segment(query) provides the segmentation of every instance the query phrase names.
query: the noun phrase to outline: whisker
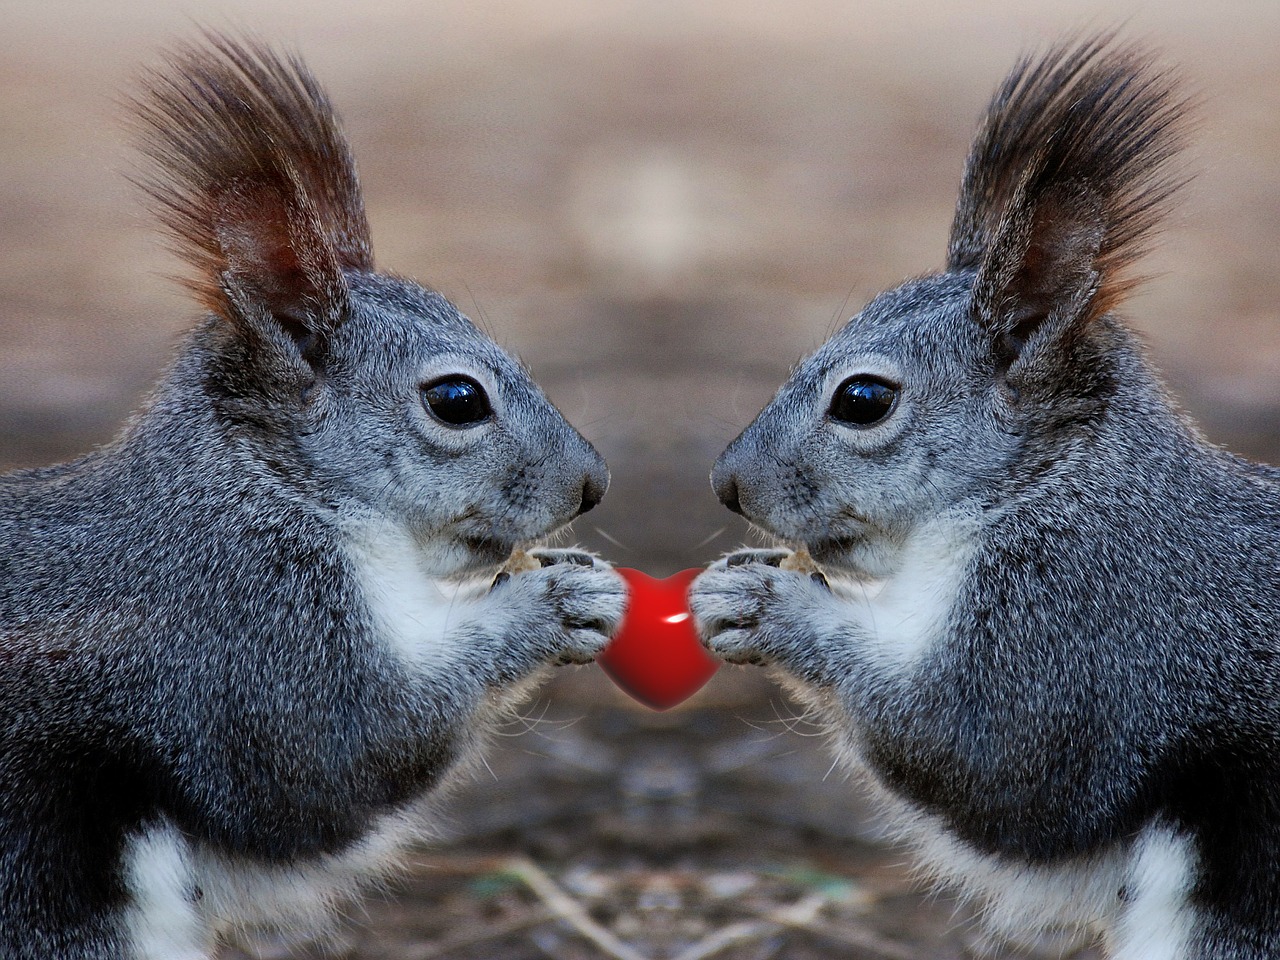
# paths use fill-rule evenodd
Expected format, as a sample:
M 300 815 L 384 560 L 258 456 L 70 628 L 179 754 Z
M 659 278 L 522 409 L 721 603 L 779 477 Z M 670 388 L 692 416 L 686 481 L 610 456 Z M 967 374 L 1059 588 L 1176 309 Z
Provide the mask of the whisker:
M 697 550 L 709 544 L 728 530 L 728 525 L 719 528 L 701 541 L 693 546 L 690 550 Z
M 623 550 L 631 553 L 633 549 L 626 545 L 602 529 L 597 526 L 591 526 L 596 533 L 609 542 Z

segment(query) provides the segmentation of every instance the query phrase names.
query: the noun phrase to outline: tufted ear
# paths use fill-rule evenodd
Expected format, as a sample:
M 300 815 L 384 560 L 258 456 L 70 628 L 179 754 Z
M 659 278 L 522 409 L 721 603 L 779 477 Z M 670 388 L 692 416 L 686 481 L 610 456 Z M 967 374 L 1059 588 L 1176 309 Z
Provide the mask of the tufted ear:
M 186 283 L 206 306 L 236 324 L 277 340 L 284 333 L 306 357 L 315 355 L 346 315 L 348 290 L 343 270 L 372 270 L 373 262 L 363 204 L 350 151 L 329 101 L 304 65 L 295 58 L 282 58 L 262 44 L 209 33 L 206 46 L 179 47 L 165 68 L 148 74 L 145 88 L 134 104 L 142 146 L 152 165 L 142 184 L 153 201 L 179 256 L 193 269 Z
M 219 194 L 213 209 L 213 230 L 224 264 L 221 276 L 221 292 L 232 317 L 248 322 L 265 313 L 297 344 L 304 355 L 312 353 L 320 340 L 332 333 L 341 322 L 347 307 L 347 284 L 333 250 L 305 193 L 284 197 L 270 185 L 259 183 L 234 183 Z
M 1088 320 L 1104 311 L 1106 295 L 1101 288 L 1103 277 L 1098 260 L 1106 230 L 1099 198 L 1081 184 L 1047 192 L 1034 203 L 1015 197 L 1027 205 L 997 233 L 979 268 L 973 294 L 973 310 L 980 323 L 990 332 L 998 369 L 1007 370 L 1015 363 L 1034 336 L 1054 342 L 1085 326 Z
M 1009 371 L 1032 345 L 1056 343 L 1083 332 L 1091 321 L 1116 306 L 1138 282 L 1127 271 L 1143 255 L 1182 180 L 1167 169 L 1183 143 L 1188 104 L 1167 74 L 1153 67 L 1151 58 L 1134 48 L 1116 48 L 1108 36 L 1054 49 L 1042 58 L 1020 62 L 994 96 L 967 161 L 949 247 L 948 270 L 975 270 L 972 303 L 974 318 L 990 332 L 998 370 Z

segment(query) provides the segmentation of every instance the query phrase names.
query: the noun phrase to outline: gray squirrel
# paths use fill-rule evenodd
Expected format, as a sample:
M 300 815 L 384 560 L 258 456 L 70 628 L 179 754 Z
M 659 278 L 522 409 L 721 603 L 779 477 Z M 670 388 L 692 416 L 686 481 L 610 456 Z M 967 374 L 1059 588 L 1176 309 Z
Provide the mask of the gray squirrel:
M 135 108 L 150 171 L 143 179 L 208 316 L 190 333 L 148 402 L 116 441 L 72 463 L 0 476 L 0 956 L 8 960 L 191 960 L 208 956 L 229 928 L 262 923 L 318 923 L 332 903 L 393 866 L 398 851 L 417 836 L 432 796 L 550 664 L 590 662 L 618 626 L 626 596 L 620 576 L 586 552 L 531 547 L 601 501 L 609 479 L 602 457 L 559 414 L 521 366 L 438 294 L 375 268 L 353 159 L 328 100 L 302 63 L 251 40 L 210 33 L 150 73 Z
M 1131 271 L 1184 182 L 1177 160 L 1192 112 L 1174 77 L 1148 53 L 1111 35 L 1073 39 L 1019 63 L 992 99 L 965 166 L 944 270 L 880 295 L 795 369 L 770 403 L 718 458 L 710 477 L 719 500 L 786 547 L 731 553 L 702 574 L 692 587 L 691 607 L 710 650 L 732 662 L 769 664 L 823 720 L 840 757 L 861 771 L 927 869 L 975 898 L 996 928 L 1027 939 L 1037 929 L 1078 930 L 1121 960 L 1258 960 L 1280 956 L 1280 469 L 1247 462 L 1207 443 L 1170 400 L 1135 336 L 1114 313 L 1135 282 Z

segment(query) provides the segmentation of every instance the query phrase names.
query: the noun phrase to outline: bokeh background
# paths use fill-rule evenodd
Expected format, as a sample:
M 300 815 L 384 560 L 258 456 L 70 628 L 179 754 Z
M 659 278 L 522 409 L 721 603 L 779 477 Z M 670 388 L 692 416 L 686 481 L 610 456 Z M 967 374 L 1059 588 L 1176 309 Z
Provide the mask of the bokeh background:
M 360 164 L 379 263 L 438 288 L 529 364 L 549 395 L 609 459 L 614 481 L 606 503 L 577 523 L 576 538 L 619 563 L 662 575 L 700 564 L 749 539 L 744 527 L 714 500 L 705 477 L 715 456 L 764 404 L 792 365 L 878 290 L 941 265 L 961 163 L 980 108 L 1017 55 L 1071 31 L 1116 26 L 1159 47 L 1204 101 L 1189 190 L 1149 266 L 1152 280 L 1126 308 L 1183 404 L 1214 441 L 1256 458 L 1280 459 L 1280 5 L 1271 0 L 1104 2 L 744 0 L 443 0 L 135 2 L 0 0 L 0 468 L 64 460 L 108 440 L 145 394 L 195 313 L 168 276 L 176 270 L 125 177 L 131 168 L 118 99 L 163 45 L 204 25 L 247 29 L 302 51 L 341 109 Z M 821 741 L 770 683 L 746 671 L 723 671 L 691 702 L 665 715 L 643 711 L 590 667 L 558 678 L 498 742 L 488 766 L 459 789 L 438 844 L 420 854 L 413 873 L 328 935 L 257 936 L 227 957 L 729 958 L 1047 956 L 1075 948 L 1060 939 L 1008 948 L 984 940 L 960 905 L 918 893 L 898 852 L 883 844 L 853 785 L 829 771 Z

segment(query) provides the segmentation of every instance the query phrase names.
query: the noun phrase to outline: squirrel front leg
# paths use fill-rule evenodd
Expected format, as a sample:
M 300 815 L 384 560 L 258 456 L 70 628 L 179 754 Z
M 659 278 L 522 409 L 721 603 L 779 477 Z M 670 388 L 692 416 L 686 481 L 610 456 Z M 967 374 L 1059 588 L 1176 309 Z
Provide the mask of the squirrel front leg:
M 610 564 L 584 551 L 536 549 L 515 558 L 497 575 L 487 593 L 477 599 L 471 628 L 482 635 L 481 647 L 487 651 L 494 684 L 512 683 L 545 664 L 579 664 L 591 662 L 602 651 L 621 624 L 627 597 L 625 582 Z
M 731 663 L 776 664 L 812 684 L 825 684 L 845 672 L 841 667 L 849 652 L 847 632 L 852 626 L 840 601 L 833 596 L 823 574 L 801 554 L 775 550 L 745 550 L 727 555 L 698 576 L 690 590 L 690 608 L 705 645 L 714 654 Z

